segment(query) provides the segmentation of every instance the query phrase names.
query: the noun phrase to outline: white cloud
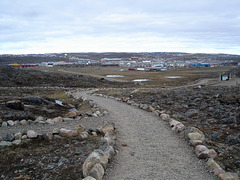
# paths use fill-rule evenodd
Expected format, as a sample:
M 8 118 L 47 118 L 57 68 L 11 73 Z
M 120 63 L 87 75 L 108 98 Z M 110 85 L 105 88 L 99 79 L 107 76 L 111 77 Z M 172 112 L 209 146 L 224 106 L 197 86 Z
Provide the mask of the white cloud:
M 240 1 L 232 0 L 204 0 L 198 1 L 184 0 L 171 0 L 167 1 L 159 0 L 141 0 L 137 1 L 131 0 L 124 0 L 120 1 L 106 0 L 99 1 L 95 0 L 71 0 L 67 1 L 59 0 L 38 0 L 34 1 L 26 0 L 1 0 L 0 5 L 0 53 L 31 53 L 58 52 L 123 51 L 180 51 L 219 52 L 240 54 L 240 18 L 240 14 L 239 10 L 240 5 Z

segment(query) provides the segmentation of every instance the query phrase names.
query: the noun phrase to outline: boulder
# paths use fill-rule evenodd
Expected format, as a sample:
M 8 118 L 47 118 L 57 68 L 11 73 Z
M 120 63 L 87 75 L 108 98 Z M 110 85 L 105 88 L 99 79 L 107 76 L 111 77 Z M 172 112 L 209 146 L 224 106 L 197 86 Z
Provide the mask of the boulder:
M 95 164 L 99 163 L 105 168 L 106 168 L 108 161 L 108 159 L 105 155 L 104 157 L 104 152 L 102 150 L 98 149 L 96 150 L 94 150 L 87 158 L 84 162 L 82 169 L 83 171 L 83 176 L 86 177 L 88 176 L 89 172 L 94 166 Z
M 97 180 L 102 180 L 102 179 L 104 175 L 104 169 L 101 164 L 97 163 L 98 164 L 95 164 L 91 170 L 89 172 L 89 176 L 91 176 Z
M 39 134 L 32 130 L 28 130 L 27 133 L 27 137 L 31 139 L 36 138 L 37 138 Z
M 24 109 L 24 105 L 20 102 L 22 101 L 16 100 L 12 100 L 14 101 L 10 101 L 6 102 L 6 106 L 9 108 L 17 110 L 19 110 L 23 111 Z
M 59 130 L 59 134 L 64 137 L 73 137 L 78 135 L 77 131 L 73 130 L 65 129 L 66 128 L 62 128 Z

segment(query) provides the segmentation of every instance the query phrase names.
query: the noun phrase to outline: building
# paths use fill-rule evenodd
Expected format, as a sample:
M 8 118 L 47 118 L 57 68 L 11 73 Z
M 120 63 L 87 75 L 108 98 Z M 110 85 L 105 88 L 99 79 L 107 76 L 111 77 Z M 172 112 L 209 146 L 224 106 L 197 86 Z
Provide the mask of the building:
M 119 66 L 120 64 L 121 58 L 103 58 L 101 61 L 101 65 L 104 66 Z

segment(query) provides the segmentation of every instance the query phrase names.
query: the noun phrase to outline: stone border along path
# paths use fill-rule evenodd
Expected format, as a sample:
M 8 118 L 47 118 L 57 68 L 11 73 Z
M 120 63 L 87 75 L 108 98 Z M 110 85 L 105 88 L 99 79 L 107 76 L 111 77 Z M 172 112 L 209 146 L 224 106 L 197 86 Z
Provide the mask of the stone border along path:
M 216 151 L 213 149 L 209 149 L 204 145 L 205 143 L 205 136 L 203 132 L 202 132 L 198 129 L 194 127 L 186 127 L 180 122 L 174 119 L 170 118 L 170 116 L 162 111 L 155 110 L 154 108 L 145 104 L 138 104 L 131 100 L 127 97 L 119 98 L 113 98 L 115 97 L 99 94 L 93 94 L 93 95 L 107 98 L 114 99 L 118 101 L 127 103 L 127 104 L 132 106 L 136 106 L 141 109 L 152 112 L 153 113 L 160 117 L 161 120 L 169 122 L 170 127 L 175 131 L 181 136 L 187 140 L 189 140 L 189 144 L 195 148 L 195 152 L 198 158 L 201 159 L 207 159 L 207 165 L 213 173 L 221 179 L 224 180 L 239 180 L 239 177 L 237 173 L 235 173 L 225 172 L 214 160 L 214 159 L 217 155 Z
M 106 109 L 110 113 L 107 120 L 114 123 L 117 131 L 117 141 L 118 154 L 114 160 L 113 164 L 113 168 L 109 168 L 106 173 L 104 179 L 116 180 L 123 179 L 134 179 L 138 180 L 143 179 L 184 179 L 182 180 L 191 179 L 202 179 L 206 180 L 215 178 L 212 174 L 207 171 L 204 163 L 200 160 L 192 153 L 192 149 L 188 147 L 186 142 L 181 140 L 174 132 L 170 130 L 164 121 L 160 121 L 159 117 L 132 106 L 127 106 L 124 104 L 111 99 L 93 96 L 88 94 L 90 92 L 75 92 L 71 94 L 76 98 L 85 97 L 92 100 L 101 107 Z

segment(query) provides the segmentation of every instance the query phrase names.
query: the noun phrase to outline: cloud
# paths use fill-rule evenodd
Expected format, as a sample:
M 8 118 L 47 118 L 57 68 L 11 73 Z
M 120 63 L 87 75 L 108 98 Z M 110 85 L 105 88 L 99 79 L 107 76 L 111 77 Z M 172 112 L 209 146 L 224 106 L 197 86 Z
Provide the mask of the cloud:
M 171 0 L 167 1 L 159 0 L 141 0 L 137 1 L 131 0 L 124 0 L 120 1 L 106 0 L 99 1 L 95 0 L 71 0 L 67 1 L 61 0 L 38 0 L 34 1 L 26 0 L 0 0 L 0 53 L 12 53 L 19 52 L 26 53 L 52 51 L 52 52 L 67 51 L 75 52 L 82 51 L 156 51 L 205 51 L 220 52 L 240 54 L 240 12 L 239 14 L 240 1 L 232 0 L 203 0 L 199 1 L 181 0 Z

